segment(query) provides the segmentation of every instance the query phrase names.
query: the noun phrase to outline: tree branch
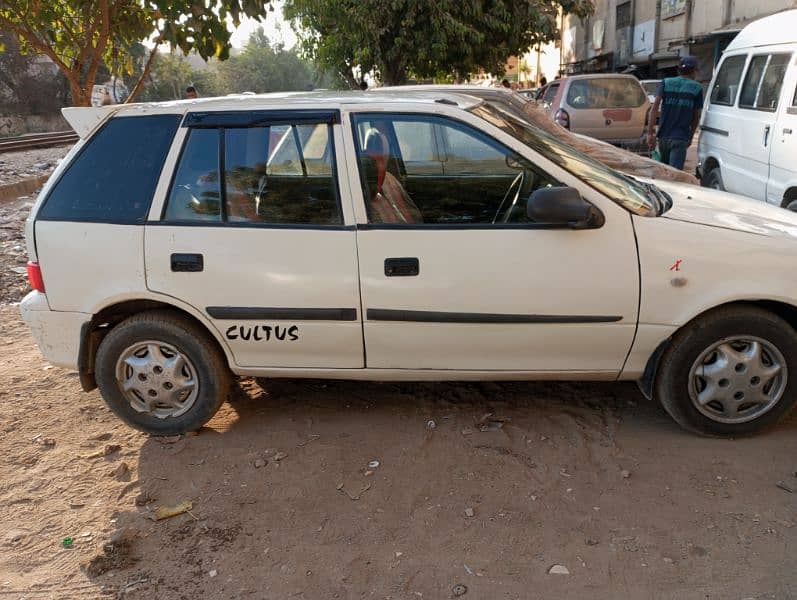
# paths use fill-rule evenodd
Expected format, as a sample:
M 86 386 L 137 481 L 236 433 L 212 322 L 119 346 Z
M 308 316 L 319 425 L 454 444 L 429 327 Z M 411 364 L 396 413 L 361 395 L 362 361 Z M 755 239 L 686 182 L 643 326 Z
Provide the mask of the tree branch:
M 125 101 L 125 103 L 129 103 L 133 102 L 144 86 L 145 82 L 148 77 L 155 57 L 157 53 L 160 42 L 160 35 L 155 39 L 155 44 L 145 65 L 141 75 Z
M 50 46 L 40 40 L 33 31 L 17 26 L 10 20 L 0 15 L 0 25 L 8 29 L 19 37 L 24 39 L 35 48 L 50 58 L 65 74 L 69 73 L 73 70 L 54 52 Z
M 103 58 L 108 41 L 110 37 L 110 12 L 108 0 L 100 0 L 102 25 L 98 40 L 89 64 L 89 69 L 86 77 L 85 84 L 87 91 L 93 88 L 96 78 L 97 72 Z

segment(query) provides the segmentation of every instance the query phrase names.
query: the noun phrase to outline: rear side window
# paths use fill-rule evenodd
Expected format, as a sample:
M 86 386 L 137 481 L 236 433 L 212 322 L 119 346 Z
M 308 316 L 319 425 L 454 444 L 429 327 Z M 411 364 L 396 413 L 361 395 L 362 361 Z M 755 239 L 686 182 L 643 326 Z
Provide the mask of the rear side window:
M 44 220 L 103 222 L 126 224 L 145 222 L 165 158 L 181 119 L 181 115 L 152 115 L 148 116 L 113 118 L 92 137 L 53 187 L 37 217 Z
M 710 103 L 713 104 L 732 106 L 735 102 L 738 92 L 742 74 L 746 59 L 746 55 L 739 55 L 729 57 L 723 61 L 716 78 L 710 97 Z
M 332 138 L 332 126 L 326 123 L 296 123 L 265 126 L 198 129 L 192 128 L 185 143 L 172 185 L 164 216 L 167 221 L 209 222 L 235 224 L 340 225 L 342 221 L 335 174 Z
M 645 92 L 639 83 L 635 80 L 622 78 L 608 78 L 604 79 L 584 79 L 571 81 L 567 95 L 567 103 L 575 109 L 600 109 L 638 107 L 642 105 L 646 99 Z
M 549 85 L 545 91 L 542 99 L 543 103 L 550 104 L 552 103 L 558 91 L 560 84 L 556 83 Z
M 744 82 L 739 103 L 740 107 L 772 112 L 776 111 L 784 77 L 791 55 L 789 54 L 755 55 L 750 63 Z

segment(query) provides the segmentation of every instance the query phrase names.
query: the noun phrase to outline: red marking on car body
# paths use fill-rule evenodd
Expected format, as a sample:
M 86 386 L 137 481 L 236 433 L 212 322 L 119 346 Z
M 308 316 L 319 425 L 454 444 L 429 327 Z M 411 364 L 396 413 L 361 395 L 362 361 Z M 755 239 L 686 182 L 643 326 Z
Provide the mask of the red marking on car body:
M 669 270 L 672 271 L 680 271 L 680 267 L 682 263 L 682 259 L 678 259 L 670 268 Z

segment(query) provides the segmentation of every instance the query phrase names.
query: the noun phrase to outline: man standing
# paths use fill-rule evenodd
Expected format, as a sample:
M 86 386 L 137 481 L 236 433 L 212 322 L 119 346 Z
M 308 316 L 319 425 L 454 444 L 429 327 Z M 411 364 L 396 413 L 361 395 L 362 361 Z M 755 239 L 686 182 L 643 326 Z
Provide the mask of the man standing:
M 665 79 L 660 83 L 650 117 L 648 131 L 648 146 L 652 149 L 656 143 L 655 127 L 660 107 L 661 111 L 659 120 L 658 139 L 660 161 L 678 169 L 683 169 L 687 151 L 699 123 L 703 102 L 703 89 L 701 84 L 696 81 L 697 60 L 691 56 L 685 56 L 680 59 L 678 68 L 679 76 Z

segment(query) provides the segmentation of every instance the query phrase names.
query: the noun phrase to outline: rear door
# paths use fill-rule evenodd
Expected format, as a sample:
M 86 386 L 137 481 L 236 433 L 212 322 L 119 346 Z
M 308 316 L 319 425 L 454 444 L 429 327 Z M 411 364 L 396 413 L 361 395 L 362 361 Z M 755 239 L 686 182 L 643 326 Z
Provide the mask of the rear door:
M 797 195 L 791 190 L 797 190 L 797 58 L 795 58 L 788 72 L 784 82 L 773 139 L 770 162 L 770 171 L 767 192 L 768 201 L 774 204 L 782 204 L 788 192 L 788 200 L 797 200 Z
M 642 136 L 649 104 L 643 88 L 635 78 L 616 77 L 594 78 L 590 77 L 571 81 L 566 91 L 563 108 L 568 111 L 571 131 L 607 141 L 620 142 L 638 141 Z
M 145 234 L 146 285 L 153 291 L 178 298 L 206 314 L 231 349 L 237 364 L 242 367 L 363 368 L 362 332 L 360 323 L 355 231 L 345 223 L 351 218 L 347 184 L 341 185 L 335 153 L 336 137 L 340 137 L 338 111 L 250 111 L 187 114 L 181 129 L 182 147 L 163 206 L 154 207 Z

